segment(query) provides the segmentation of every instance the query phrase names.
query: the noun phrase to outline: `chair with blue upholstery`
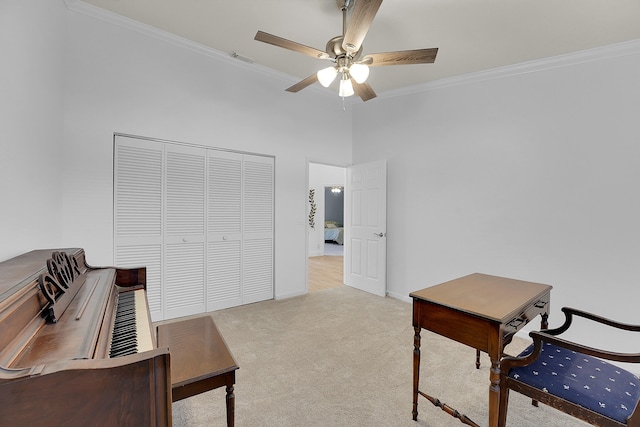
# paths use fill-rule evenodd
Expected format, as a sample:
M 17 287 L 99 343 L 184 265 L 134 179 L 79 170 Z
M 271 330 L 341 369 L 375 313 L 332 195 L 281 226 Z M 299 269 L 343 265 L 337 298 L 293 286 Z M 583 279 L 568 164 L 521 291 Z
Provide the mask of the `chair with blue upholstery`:
M 637 376 L 626 370 L 606 361 L 636 363 L 640 363 L 640 353 L 621 353 L 602 350 L 572 342 L 558 337 L 570 328 L 574 316 L 584 318 L 617 329 L 639 332 L 640 326 L 620 323 L 586 312 L 566 307 L 562 309 L 565 316 L 565 323 L 560 328 L 530 332 L 533 343 L 518 356 L 505 358 L 501 363 L 499 419 L 499 427 L 506 426 L 506 420 L 509 389 L 532 398 L 534 402 L 541 402 L 593 425 L 603 427 L 640 427 L 640 410 L 637 405 L 640 398 L 640 381 Z

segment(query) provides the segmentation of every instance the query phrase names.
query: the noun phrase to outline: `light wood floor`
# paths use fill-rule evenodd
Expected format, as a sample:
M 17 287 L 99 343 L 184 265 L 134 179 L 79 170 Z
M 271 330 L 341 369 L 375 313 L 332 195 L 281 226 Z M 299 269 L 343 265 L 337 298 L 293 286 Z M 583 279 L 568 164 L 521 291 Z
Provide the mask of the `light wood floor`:
M 317 256 L 308 258 L 308 288 L 309 292 L 314 292 L 338 287 L 343 285 L 343 256 Z

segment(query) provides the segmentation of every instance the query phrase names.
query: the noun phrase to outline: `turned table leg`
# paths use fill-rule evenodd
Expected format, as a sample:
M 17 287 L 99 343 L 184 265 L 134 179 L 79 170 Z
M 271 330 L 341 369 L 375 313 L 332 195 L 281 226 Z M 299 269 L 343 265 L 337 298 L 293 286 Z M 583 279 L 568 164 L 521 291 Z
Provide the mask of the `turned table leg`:
M 233 384 L 226 387 L 226 398 L 227 420 L 227 427 L 233 427 L 234 425 L 235 401 L 234 388 Z
M 421 327 L 414 327 L 414 340 L 413 363 L 413 408 L 412 412 L 413 420 L 415 421 L 417 420 L 418 412 L 417 408 L 418 404 L 419 372 L 420 368 L 420 350 L 421 340 L 420 333 Z

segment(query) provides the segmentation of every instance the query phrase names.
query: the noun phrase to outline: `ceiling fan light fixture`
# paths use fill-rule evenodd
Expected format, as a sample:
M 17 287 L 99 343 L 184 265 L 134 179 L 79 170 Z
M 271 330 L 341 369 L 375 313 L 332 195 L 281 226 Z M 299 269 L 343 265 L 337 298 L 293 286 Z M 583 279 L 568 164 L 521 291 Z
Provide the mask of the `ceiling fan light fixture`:
M 363 42 L 383 0 L 334 0 L 342 14 L 342 34 L 330 39 L 326 44 L 325 52 L 311 47 L 261 31 L 257 31 L 254 40 L 293 51 L 318 59 L 324 59 L 332 61 L 334 65 L 319 71 L 309 76 L 285 90 L 289 92 L 297 92 L 317 82 L 328 88 L 339 73 L 341 74 L 339 96 L 344 97 L 356 95 L 365 102 L 377 96 L 371 86 L 365 83 L 369 75 L 369 67 L 378 66 L 434 63 L 439 48 L 405 50 L 379 53 L 369 53 L 363 57 Z M 350 18 L 346 15 L 352 9 Z
M 364 64 L 356 63 L 351 65 L 349 72 L 350 76 L 359 84 L 364 83 L 367 79 L 369 75 L 369 67 Z
M 317 72 L 317 78 L 321 85 L 328 88 L 335 78 L 338 72 L 336 68 L 332 66 L 322 69 Z
M 348 78 L 343 78 L 340 82 L 339 92 L 339 96 L 345 98 L 343 97 L 348 97 L 354 95 L 354 90 L 350 79 Z

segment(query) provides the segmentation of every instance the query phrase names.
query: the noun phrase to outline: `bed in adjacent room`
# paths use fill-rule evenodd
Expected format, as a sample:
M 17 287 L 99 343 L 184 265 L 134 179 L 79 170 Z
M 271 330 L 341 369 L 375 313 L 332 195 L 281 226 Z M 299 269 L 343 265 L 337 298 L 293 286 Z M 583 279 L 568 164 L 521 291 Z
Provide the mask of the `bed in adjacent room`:
M 324 236 L 325 242 L 328 241 L 337 243 L 342 245 L 344 241 L 344 229 L 341 224 L 336 223 L 336 221 L 325 221 L 325 227 Z

